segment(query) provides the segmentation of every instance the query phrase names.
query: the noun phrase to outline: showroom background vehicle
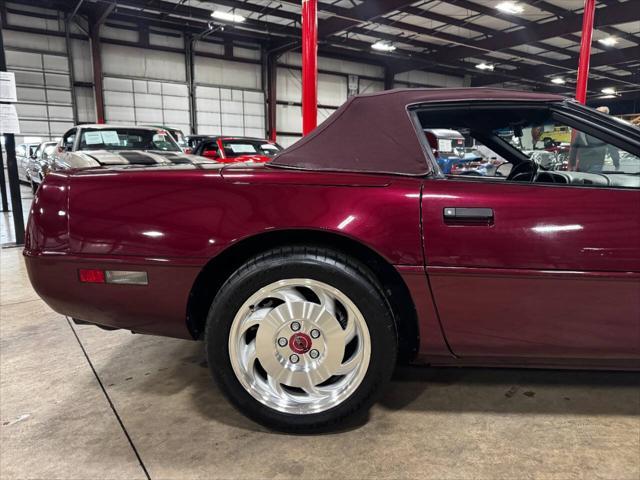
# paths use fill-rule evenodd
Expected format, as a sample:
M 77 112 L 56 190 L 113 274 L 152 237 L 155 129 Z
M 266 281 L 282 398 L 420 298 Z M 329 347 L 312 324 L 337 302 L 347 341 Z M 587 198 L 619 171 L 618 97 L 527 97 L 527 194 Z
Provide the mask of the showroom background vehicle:
M 346 418 L 363 414 L 379 396 L 399 359 L 436 365 L 479 365 L 640 370 L 640 215 L 640 130 L 558 95 L 482 88 L 478 89 L 406 89 L 352 97 L 314 131 L 262 166 L 207 164 L 95 169 L 49 174 L 38 191 L 28 224 L 24 255 L 32 286 L 51 308 L 80 322 L 135 332 L 204 340 L 210 369 L 225 396 L 247 416 L 271 428 L 296 432 L 332 429 Z M 506 177 L 443 175 L 424 130 L 459 130 L 508 161 L 512 168 Z M 522 150 L 536 125 L 565 124 L 582 138 L 576 145 L 577 171 L 544 170 Z M 619 169 L 611 171 L 611 150 L 621 152 Z M 579 170 L 583 159 L 589 159 L 589 171 Z M 520 140 L 511 144 L 507 129 Z
M 200 141 L 193 151 L 193 155 L 199 155 L 225 163 L 255 162 L 262 163 L 269 161 L 283 149 L 277 143 L 262 139 L 246 137 L 235 137 L 213 136 L 206 140 Z
M 182 130 L 175 128 L 165 126 L 149 125 L 150 127 L 167 131 L 182 150 L 186 153 L 192 153 L 189 151 L 187 151 L 188 147 L 186 140 L 186 138 L 183 133 Z
M 49 163 L 50 171 L 75 169 L 94 168 L 102 166 L 155 165 L 187 164 L 194 165 L 212 161 L 195 155 L 184 154 L 181 149 L 166 130 L 154 127 L 111 125 L 98 124 L 100 125 L 79 125 L 67 131 L 60 141 Z
M 52 141 L 50 142 L 44 142 L 38 145 L 35 152 L 27 163 L 26 170 L 26 175 L 34 193 L 50 169 L 50 162 L 52 161 L 56 151 L 58 142 Z
M 207 135 L 190 135 L 185 137 L 186 147 L 190 151 L 187 153 L 192 153 L 199 144 L 203 141 L 207 140 L 211 140 L 215 138 L 215 136 Z
M 444 129 L 430 129 L 425 131 L 425 135 L 439 166 L 443 173 L 449 174 L 454 164 L 459 164 L 466 163 L 464 158 L 465 150 L 465 137 L 459 132 L 454 130 Z
M 18 176 L 19 180 L 26 183 L 30 182 L 27 172 L 27 167 L 30 160 L 35 153 L 39 145 L 38 143 L 29 143 L 27 144 L 20 144 L 16 146 L 16 159 L 18 170 Z

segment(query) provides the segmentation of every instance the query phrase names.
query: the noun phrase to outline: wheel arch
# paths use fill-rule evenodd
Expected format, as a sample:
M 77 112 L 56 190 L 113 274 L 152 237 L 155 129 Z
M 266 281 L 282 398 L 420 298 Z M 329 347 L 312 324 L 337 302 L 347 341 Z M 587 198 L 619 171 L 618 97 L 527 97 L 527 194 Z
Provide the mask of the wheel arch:
M 260 253 L 273 248 L 299 245 L 329 248 L 353 257 L 360 261 L 370 268 L 383 289 L 383 293 L 392 310 L 398 333 L 399 359 L 407 361 L 413 359 L 417 352 L 419 344 L 419 331 L 417 314 L 413 299 L 406 284 L 397 270 L 380 254 L 370 247 L 350 237 L 323 230 L 287 229 L 265 232 L 240 240 L 227 248 L 207 263 L 198 275 L 190 292 L 187 307 L 187 327 L 193 338 L 199 339 L 203 335 L 207 315 L 210 305 L 227 278 L 238 268 L 250 258 Z

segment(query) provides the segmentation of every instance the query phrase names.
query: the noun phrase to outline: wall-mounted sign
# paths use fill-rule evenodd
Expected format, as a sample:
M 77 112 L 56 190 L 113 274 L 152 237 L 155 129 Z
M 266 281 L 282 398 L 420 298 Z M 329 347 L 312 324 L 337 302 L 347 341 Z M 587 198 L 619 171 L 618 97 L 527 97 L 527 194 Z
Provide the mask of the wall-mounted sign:
M 15 76 L 13 72 L 0 72 L 0 102 L 17 102 L 17 96 L 16 87 Z
M 16 110 L 15 105 L 11 104 L 0 104 L 0 134 L 20 134 L 20 127 Z

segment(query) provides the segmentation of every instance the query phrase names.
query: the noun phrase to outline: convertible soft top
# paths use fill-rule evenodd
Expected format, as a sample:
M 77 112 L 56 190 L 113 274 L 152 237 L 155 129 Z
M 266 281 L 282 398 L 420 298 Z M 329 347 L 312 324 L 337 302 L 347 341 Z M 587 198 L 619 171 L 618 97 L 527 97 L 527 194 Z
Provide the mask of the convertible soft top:
M 407 111 L 407 106 L 424 103 L 460 101 L 497 101 L 558 102 L 565 99 L 560 95 L 485 88 L 434 88 L 430 89 L 396 89 L 377 93 L 354 96 L 336 111 L 314 131 L 275 157 L 269 165 L 273 166 L 315 170 L 385 173 L 412 175 L 423 175 L 429 173 L 431 169 Z

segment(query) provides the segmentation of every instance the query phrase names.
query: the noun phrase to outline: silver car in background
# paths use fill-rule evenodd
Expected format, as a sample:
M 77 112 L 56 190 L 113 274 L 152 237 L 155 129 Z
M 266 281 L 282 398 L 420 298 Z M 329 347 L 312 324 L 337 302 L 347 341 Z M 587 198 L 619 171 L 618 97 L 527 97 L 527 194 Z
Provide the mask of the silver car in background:
M 50 166 L 51 171 L 59 170 L 93 168 L 103 166 L 192 164 L 218 163 L 212 160 L 193 155 L 185 154 L 167 130 L 158 127 L 111 125 L 97 124 L 95 125 L 79 125 L 67 131 L 57 145 Z
M 30 159 L 34 156 L 37 149 L 39 145 L 38 143 L 26 143 L 22 144 L 18 144 L 15 149 L 17 166 L 18 172 L 18 177 L 21 182 L 30 183 L 30 180 L 27 174 L 27 166 Z
M 40 143 L 34 153 L 28 160 L 26 164 L 26 179 L 30 184 L 33 192 L 35 192 L 50 169 L 50 165 L 57 148 L 58 142 L 52 141 Z

